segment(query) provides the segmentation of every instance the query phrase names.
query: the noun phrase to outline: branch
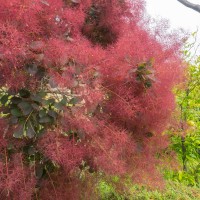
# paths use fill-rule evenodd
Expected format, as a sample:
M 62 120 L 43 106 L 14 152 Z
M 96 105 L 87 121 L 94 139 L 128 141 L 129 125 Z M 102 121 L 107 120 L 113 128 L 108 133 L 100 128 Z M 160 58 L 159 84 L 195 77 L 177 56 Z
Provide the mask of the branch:
M 186 0 L 178 0 L 178 1 L 187 7 L 192 9 L 200 13 L 200 5 L 198 4 L 194 4 Z

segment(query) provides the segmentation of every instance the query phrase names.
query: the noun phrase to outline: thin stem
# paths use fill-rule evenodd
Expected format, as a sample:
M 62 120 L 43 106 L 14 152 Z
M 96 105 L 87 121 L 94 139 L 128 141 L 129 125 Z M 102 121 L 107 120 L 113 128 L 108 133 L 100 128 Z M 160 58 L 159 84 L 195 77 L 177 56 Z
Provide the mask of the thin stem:
M 50 179 L 54 192 L 56 196 L 56 199 L 59 199 L 57 197 L 57 193 L 55 187 L 55 186 L 49 172 L 45 164 L 45 169 Z

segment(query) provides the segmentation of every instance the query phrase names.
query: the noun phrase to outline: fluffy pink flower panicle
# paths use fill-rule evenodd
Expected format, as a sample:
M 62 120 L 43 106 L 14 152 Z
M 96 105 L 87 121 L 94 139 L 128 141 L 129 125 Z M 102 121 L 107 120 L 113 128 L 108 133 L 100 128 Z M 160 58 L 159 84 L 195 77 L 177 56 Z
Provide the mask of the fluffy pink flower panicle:
M 179 53 L 181 42 L 178 38 L 178 34 L 166 34 L 165 25 L 159 24 L 154 32 L 147 29 L 151 26 L 144 18 L 144 0 L 128 1 L 113 0 L 109 1 L 101 0 L 2 0 L 0 7 L 0 84 L 1 110 L 5 119 L 0 121 L 0 127 L 3 133 L 0 138 L 0 153 L 4 159 L 0 160 L 0 166 L 1 180 L 0 191 L 6 198 L 27 199 L 38 195 L 41 199 L 54 198 L 44 195 L 54 189 L 54 197 L 61 200 L 72 194 L 79 184 L 79 176 L 83 171 L 95 172 L 102 171 L 108 174 L 122 175 L 128 173 L 136 180 L 151 184 L 161 181 L 160 176 L 156 174 L 156 164 L 155 153 L 166 147 L 167 143 L 167 138 L 161 135 L 167 124 L 174 106 L 174 97 L 171 91 L 173 87 L 180 79 L 182 72 L 181 59 Z M 71 199 L 79 199 L 78 191 L 76 196 L 72 195 Z M 149 171 L 155 174 L 154 178 L 148 176 Z M 18 190 L 22 191 L 18 196 Z M 139 173 L 141 168 L 143 173 Z M 149 181 L 144 180 L 149 177 Z
M 18 199 L 23 199 L 21 200 L 31 199 L 31 198 L 33 194 L 33 188 L 35 187 L 36 181 L 32 170 L 31 170 L 23 164 L 23 158 L 21 154 L 17 153 L 10 158 L 9 157 L 8 152 L 5 150 L 4 154 L 2 155 L 1 156 L 5 163 L 0 162 L 0 188 L 1 194 L 0 199 L 11 199 L 9 198 Z
M 126 131 L 122 130 L 120 132 L 119 128 L 111 124 L 107 125 L 104 121 L 100 121 L 99 119 L 91 119 L 84 116 L 77 116 L 71 119 L 66 116 L 64 121 L 66 121 L 64 127 L 75 131 L 83 144 L 84 152 L 84 159 L 91 169 L 95 170 L 100 169 L 105 171 L 111 174 L 117 173 L 122 174 L 126 171 L 127 165 L 125 161 L 127 157 L 127 153 L 134 152 L 135 146 L 133 142 L 130 142 L 129 137 Z
M 60 134 L 56 134 L 56 132 L 48 132 L 50 133 L 46 133 L 45 137 L 41 138 L 38 144 L 38 149 L 40 149 L 46 157 L 50 158 L 53 161 L 60 165 L 68 172 L 78 166 L 79 166 L 83 158 L 84 151 L 83 147 L 78 144 L 75 144 L 75 141 L 71 140 L 71 141 L 66 139 L 66 137 L 65 137 Z

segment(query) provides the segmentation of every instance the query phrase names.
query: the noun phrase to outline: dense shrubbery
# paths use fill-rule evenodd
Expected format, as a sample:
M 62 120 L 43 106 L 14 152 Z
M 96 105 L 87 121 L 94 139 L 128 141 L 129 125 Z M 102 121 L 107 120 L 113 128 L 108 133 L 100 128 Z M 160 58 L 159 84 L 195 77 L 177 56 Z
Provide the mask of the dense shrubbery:
M 99 182 L 97 194 L 96 195 L 102 200 L 147 200 L 151 199 L 156 200 L 191 200 L 195 199 L 196 200 L 200 199 L 200 189 L 196 187 L 189 187 L 177 182 L 172 181 L 168 181 L 167 180 L 165 189 L 161 191 L 159 190 L 154 189 L 150 189 L 147 187 L 136 185 L 130 183 L 126 185 L 127 187 L 125 191 L 123 191 L 119 192 L 115 185 L 111 182 L 107 182 L 103 180 Z
M 197 55 L 192 55 L 190 50 L 195 47 L 195 42 L 190 43 L 187 43 L 184 51 L 185 59 L 187 63 L 188 67 L 186 71 L 186 80 L 180 84 L 175 88 L 175 92 L 177 99 L 177 106 L 178 120 L 175 121 L 179 122 L 169 131 L 171 136 L 172 142 L 172 147 L 177 153 L 179 160 L 181 164 L 182 168 L 177 171 L 169 173 L 168 177 L 178 181 L 185 184 L 192 186 L 196 186 L 200 187 L 200 122 L 199 118 L 200 114 L 200 92 L 200 57 Z M 192 35 L 195 37 L 196 32 Z M 192 51 L 195 52 L 195 49 Z
M 129 1 L 110 0 L 112 1 L 92 0 L 77 1 L 71 0 L 50 0 L 46 1 L 40 0 L 3 0 L 0 5 L 0 61 L 1 115 L 0 126 L 2 134 L 0 136 L 0 192 L 2 198 L 27 200 L 32 198 L 41 199 L 79 199 L 82 192 L 86 194 L 93 187 L 88 179 L 87 187 L 82 183 L 81 175 L 101 171 L 105 173 L 122 175 L 129 173 L 135 182 L 160 186 L 163 178 L 156 171 L 157 160 L 154 155 L 168 144 L 168 138 L 161 134 L 165 128 L 174 106 L 174 96 L 171 91 L 173 86 L 179 81 L 182 73 L 182 64 L 179 51 L 182 43 L 177 34 L 165 34 L 165 24 L 157 26 L 153 32 L 148 29 L 149 25 L 144 15 L 143 0 Z

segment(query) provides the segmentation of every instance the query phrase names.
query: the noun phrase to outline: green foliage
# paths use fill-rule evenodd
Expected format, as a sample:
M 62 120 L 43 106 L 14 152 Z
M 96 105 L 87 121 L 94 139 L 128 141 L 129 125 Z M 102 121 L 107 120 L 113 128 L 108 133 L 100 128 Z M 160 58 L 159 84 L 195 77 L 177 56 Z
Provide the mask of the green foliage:
M 143 62 L 139 64 L 138 65 L 136 69 L 131 70 L 131 76 L 133 72 L 134 73 L 136 74 L 136 80 L 143 85 L 144 88 L 147 89 L 151 87 L 153 86 L 151 85 L 155 82 L 155 78 L 154 73 L 155 73 L 153 67 L 153 61 L 154 63 L 153 59 L 148 60 L 150 61 L 144 62 Z
M 183 171 L 174 172 L 172 176 L 170 176 L 173 180 L 177 180 L 185 184 L 193 186 L 200 186 L 200 56 L 197 56 L 193 62 L 190 61 L 192 56 L 191 55 L 189 49 L 191 49 L 194 44 L 193 43 L 186 46 L 186 50 L 184 52 L 186 58 L 184 59 L 188 60 L 188 66 L 186 74 L 187 78 L 186 83 L 180 87 L 176 88 L 177 104 L 179 109 L 180 115 L 180 124 L 179 129 L 177 134 L 172 133 L 172 148 L 177 152 L 179 160 L 183 163 Z
M 140 186 L 135 185 L 130 188 L 130 195 L 128 195 L 127 199 L 132 200 L 150 200 L 148 199 L 157 200 L 189 200 L 196 199 L 196 200 L 200 199 L 200 190 L 197 188 L 188 187 L 178 183 L 172 182 L 168 182 L 166 186 L 165 190 L 161 191 L 157 190 L 150 190 L 147 188 Z
M 99 184 L 98 186 L 98 190 L 100 194 L 102 200 L 122 200 L 124 199 L 123 195 L 118 194 L 113 185 L 108 183 L 108 182 L 102 180 Z
M 180 161 L 182 161 L 184 156 L 185 156 L 185 164 L 186 168 L 182 170 L 175 172 L 171 172 L 171 174 L 166 178 L 173 180 L 178 180 L 178 181 L 187 185 L 200 187 L 200 165 L 199 146 L 200 139 L 199 137 L 199 133 L 196 133 L 193 135 L 188 134 L 185 138 L 184 143 L 185 148 L 185 152 L 183 153 L 182 149 L 182 145 L 183 145 L 179 136 L 173 136 L 172 139 L 172 147 L 177 153 Z
M 68 107 L 76 104 L 77 102 L 63 94 L 55 94 L 48 91 L 41 91 L 32 93 L 26 89 L 22 89 L 17 92 L 11 92 L 5 88 L 0 88 L 0 105 L 1 111 L 0 116 L 7 119 L 9 126 L 14 128 L 13 137 L 19 139 L 25 139 L 29 142 L 22 149 L 24 156 L 24 163 L 31 167 L 34 165 L 35 175 L 38 180 L 50 172 L 57 170 L 59 166 L 43 155 L 43 153 L 38 150 L 34 142 L 41 136 L 49 129 L 54 128 L 59 122 L 59 117 L 64 109 Z M 7 148 L 9 156 L 16 150 L 11 142 Z
M 12 95 L 9 91 L 3 90 L 0 100 L 1 105 L 3 105 L 3 116 L 9 119 L 11 125 L 16 126 L 15 133 L 12 135 L 16 138 L 21 138 L 25 137 L 31 139 L 39 136 L 50 126 L 56 125 L 56 123 L 59 117 L 60 112 L 67 106 L 76 104 L 76 99 L 68 99 L 65 95 L 55 96 L 48 92 L 40 91 L 36 93 L 32 93 L 25 89 L 21 89 L 16 93 Z
M 162 190 L 150 189 L 146 187 L 137 185 L 133 185 L 131 181 L 126 183 L 127 190 L 121 194 L 117 193 L 115 187 L 115 185 L 111 183 L 104 180 L 103 180 L 99 183 L 98 190 L 100 194 L 100 199 L 103 200 L 151 200 L 149 199 L 156 200 L 191 200 L 195 199 L 196 200 L 200 199 L 200 189 L 196 187 L 192 187 L 184 186 L 184 185 L 177 182 L 168 181 L 166 185 L 166 188 Z
M 154 72 L 153 68 L 152 63 L 153 60 L 150 60 L 150 61 L 139 64 L 136 71 L 136 79 L 142 83 L 143 83 L 144 87 L 146 88 L 150 88 L 151 87 L 153 82 L 155 81 Z

